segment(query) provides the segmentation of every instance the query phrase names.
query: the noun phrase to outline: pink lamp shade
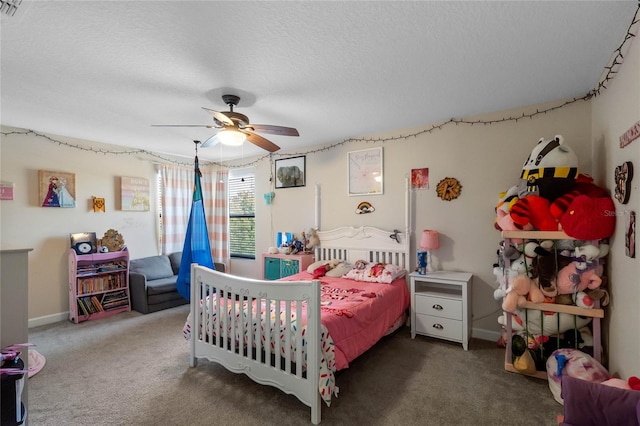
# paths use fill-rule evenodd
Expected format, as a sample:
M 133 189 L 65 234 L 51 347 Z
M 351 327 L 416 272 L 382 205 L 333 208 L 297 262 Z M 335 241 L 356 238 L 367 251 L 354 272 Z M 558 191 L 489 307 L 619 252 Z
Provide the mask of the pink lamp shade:
M 422 230 L 422 237 L 419 246 L 421 248 L 428 251 L 431 250 L 437 250 L 439 247 L 439 235 L 437 231 L 433 230 Z

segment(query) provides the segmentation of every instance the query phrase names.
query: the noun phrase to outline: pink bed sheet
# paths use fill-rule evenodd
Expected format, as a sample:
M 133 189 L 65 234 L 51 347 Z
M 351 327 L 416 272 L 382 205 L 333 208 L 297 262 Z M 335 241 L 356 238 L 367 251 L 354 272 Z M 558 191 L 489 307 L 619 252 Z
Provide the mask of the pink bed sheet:
M 321 322 L 326 328 L 334 343 L 336 370 L 348 368 L 349 363 L 374 345 L 388 330 L 405 311 L 410 306 L 410 297 L 405 278 L 399 278 L 388 284 L 366 282 L 324 276 L 320 278 L 321 284 Z M 284 281 L 313 280 L 312 275 L 306 272 L 301 273 L 280 279 Z

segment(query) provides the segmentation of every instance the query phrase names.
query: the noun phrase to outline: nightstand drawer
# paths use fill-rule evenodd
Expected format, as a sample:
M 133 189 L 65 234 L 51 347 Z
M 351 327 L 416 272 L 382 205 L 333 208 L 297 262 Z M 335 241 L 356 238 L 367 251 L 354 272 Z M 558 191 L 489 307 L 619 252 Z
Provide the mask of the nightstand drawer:
M 462 300 L 451 299 L 431 296 L 427 294 L 415 294 L 415 308 L 416 314 L 423 314 L 437 317 L 453 319 L 454 320 L 462 320 Z
M 436 317 L 429 315 L 415 314 L 416 322 L 415 326 L 418 333 L 435 337 L 458 341 L 462 341 L 462 331 L 463 333 L 462 321 L 449 319 L 447 318 Z

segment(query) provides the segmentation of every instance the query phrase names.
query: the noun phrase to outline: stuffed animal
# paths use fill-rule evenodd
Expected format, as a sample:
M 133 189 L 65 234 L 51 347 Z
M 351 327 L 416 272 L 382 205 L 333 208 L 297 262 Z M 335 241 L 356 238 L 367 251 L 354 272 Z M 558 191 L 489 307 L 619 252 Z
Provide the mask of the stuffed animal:
M 500 231 L 507 230 L 517 230 L 518 228 L 514 225 L 510 215 L 510 211 L 512 207 L 519 199 L 517 194 L 518 190 L 518 186 L 512 186 L 510 189 L 504 192 L 500 193 L 499 200 L 495 208 L 496 213 L 496 217 L 494 225 L 496 229 Z
M 578 172 L 578 158 L 572 149 L 564 143 L 563 135 L 557 135 L 552 139 L 547 141 L 541 138 L 533 149 L 523 166 L 520 178 L 520 189 L 519 197 L 523 198 L 530 195 L 538 195 L 551 201 L 565 194 L 573 189 Z
M 549 210 L 550 204 L 549 200 L 541 196 L 535 195 L 531 195 L 524 198 L 520 198 L 511 208 L 510 215 L 513 222 L 518 229 L 525 229 L 528 225 L 532 230 L 543 231 L 558 231 L 558 224 Z
M 560 220 L 560 225 L 567 235 L 577 239 L 590 240 L 596 240 L 610 237 L 613 233 L 615 229 L 616 219 L 616 213 L 615 206 L 611 197 L 607 197 L 591 198 L 586 195 L 579 195 L 572 200 L 567 210 L 562 216 Z
M 551 297 L 558 295 L 570 295 L 588 289 L 596 289 L 601 285 L 602 281 L 601 277 L 596 274 L 596 269 L 578 270 L 576 262 L 572 262 L 559 271 L 555 280 L 552 279 L 549 287 L 542 287 L 541 289 L 544 295 Z
M 308 241 L 306 245 L 306 249 L 310 251 L 311 250 L 316 247 L 320 244 L 320 240 L 318 235 L 317 233 L 317 229 L 313 228 L 311 228 L 308 233 L 307 237 Z
M 562 253 L 554 253 L 553 248 L 554 244 L 551 240 L 542 241 L 535 251 L 537 255 L 533 260 L 532 264 L 533 276 L 537 281 L 540 287 L 545 295 L 555 295 L 555 282 L 557 272 L 561 270 L 572 262 L 572 257 L 563 255 Z
M 609 193 L 607 190 L 598 186 L 593 183 L 593 179 L 589 175 L 579 174 L 574 185 L 574 189 L 555 199 L 550 206 L 550 212 L 557 222 L 567 210 L 572 201 L 579 195 L 586 195 L 592 198 L 596 198 L 607 197 Z
M 541 334 L 547 336 L 557 335 L 559 333 L 563 333 L 571 329 L 584 327 L 592 321 L 592 317 L 585 317 L 564 313 L 557 313 L 541 311 L 536 309 L 517 309 L 511 316 L 511 322 L 512 330 L 517 332 L 527 330 L 528 333 L 535 334 Z M 498 319 L 498 323 L 503 326 L 507 324 L 505 312 Z
M 502 304 L 502 309 L 507 312 L 514 312 L 518 307 L 522 307 L 527 300 L 536 303 L 542 303 L 544 300 L 544 295 L 534 281 L 526 275 L 518 275 L 510 280 L 510 288 L 507 292 Z
M 314 269 L 312 274 L 314 279 L 316 279 L 325 276 L 327 272 L 336 268 L 342 261 L 338 259 L 333 259 L 329 261 L 329 262 Z
M 506 265 L 498 266 L 494 266 L 494 275 L 499 286 L 494 292 L 494 298 L 497 300 L 503 299 L 503 309 L 510 312 L 522 303 L 531 289 L 533 293 L 532 296 L 535 302 L 542 302 L 543 297 L 539 293 L 539 287 L 532 288 L 529 278 L 532 271 L 532 259 L 535 254 L 535 248 L 538 244 L 534 242 L 528 242 L 525 246 L 520 245 L 516 246 L 510 245 L 503 249 L 503 258 L 509 261 L 509 269 Z M 504 246 L 504 240 L 501 244 Z

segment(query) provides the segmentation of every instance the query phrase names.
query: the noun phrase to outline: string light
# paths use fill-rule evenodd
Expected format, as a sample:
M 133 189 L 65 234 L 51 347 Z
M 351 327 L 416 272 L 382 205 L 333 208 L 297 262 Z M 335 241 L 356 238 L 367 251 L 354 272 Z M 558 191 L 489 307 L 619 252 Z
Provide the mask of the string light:
M 577 97 L 554 106 L 542 110 L 538 109 L 534 112 L 517 116 L 512 116 L 489 120 L 471 120 L 451 118 L 450 120 L 429 127 L 410 134 L 386 137 L 352 138 L 311 150 L 283 154 L 279 153 L 269 153 L 243 164 L 232 165 L 211 161 L 202 163 L 201 166 L 217 166 L 223 168 L 243 168 L 255 165 L 265 159 L 273 162 L 273 156 L 294 156 L 307 155 L 329 151 L 340 146 L 355 142 L 378 143 L 384 143 L 415 138 L 424 134 L 430 134 L 452 124 L 459 125 L 492 125 L 507 122 L 517 122 L 527 118 L 532 119 L 537 116 L 549 113 L 580 101 L 587 101 L 601 94 L 602 90 L 606 90 L 608 83 L 612 81 L 624 61 L 623 51 L 627 51 L 631 41 L 636 35 L 632 31 L 640 21 L 639 15 L 640 9 L 640 0 L 634 18 L 628 28 L 625 36 L 619 47 L 615 49 L 609 62 L 604 68 L 603 73 L 595 88 L 582 97 Z M 106 155 L 145 155 L 164 162 L 179 165 L 189 166 L 193 164 L 178 161 L 145 149 L 114 150 L 97 149 L 81 145 L 58 140 L 32 130 L 20 131 L 0 132 L 3 136 L 18 135 L 32 135 L 43 138 L 53 143 L 75 149 Z

